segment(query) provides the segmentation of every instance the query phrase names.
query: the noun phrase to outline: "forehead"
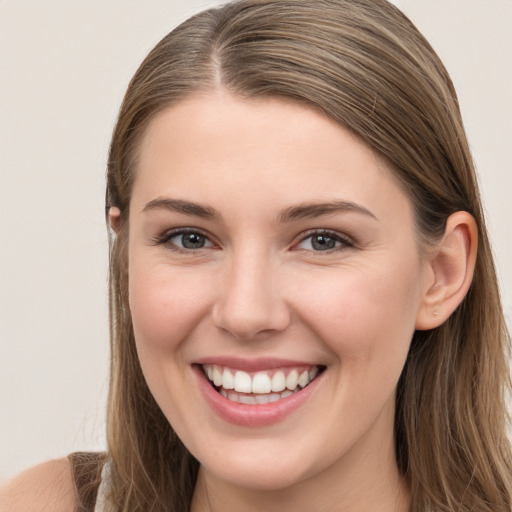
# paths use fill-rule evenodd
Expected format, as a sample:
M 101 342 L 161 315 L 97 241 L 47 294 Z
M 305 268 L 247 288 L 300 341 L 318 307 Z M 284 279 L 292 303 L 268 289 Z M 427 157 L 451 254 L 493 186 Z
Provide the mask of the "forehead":
M 132 201 L 140 206 L 160 196 L 168 196 L 180 199 L 192 199 L 228 209 L 231 203 L 236 208 L 250 208 L 261 210 L 266 206 L 297 202 L 345 199 L 379 210 L 385 210 L 399 204 L 402 209 L 410 210 L 409 202 L 396 183 L 388 166 L 372 149 L 349 131 L 318 111 L 293 102 L 281 99 L 241 99 L 222 92 L 193 96 L 161 112 L 149 124 L 141 143 Z

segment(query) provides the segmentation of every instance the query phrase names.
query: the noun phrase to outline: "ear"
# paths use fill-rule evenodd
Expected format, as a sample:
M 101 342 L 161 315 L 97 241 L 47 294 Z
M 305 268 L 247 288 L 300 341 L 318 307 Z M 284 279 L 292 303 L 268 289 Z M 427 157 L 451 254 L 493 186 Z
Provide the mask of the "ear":
M 440 241 L 429 254 L 427 262 L 428 277 L 423 294 L 423 298 L 416 321 L 416 330 L 427 330 L 435 328 L 445 322 L 465 297 L 472 281 L 476 260 L 478 233 L 474 219 L 468 212 L 460 211 L 451 215 L 447 221 L 444 235 Z
M 108 216 L 109 218 L 109 222 L 110 226 L 115 233 L 118 234 L 120 229 L 120 223 L 121 213 L 118 207 L 111 207 L 110 206 Z

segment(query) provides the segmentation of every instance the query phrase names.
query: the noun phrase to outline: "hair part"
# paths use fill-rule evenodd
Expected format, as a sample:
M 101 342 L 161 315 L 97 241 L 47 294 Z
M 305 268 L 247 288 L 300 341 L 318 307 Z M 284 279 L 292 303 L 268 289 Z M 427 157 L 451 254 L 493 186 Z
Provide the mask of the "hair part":
M 510 446 L 506 434 L 506 397 L 510 384 L 508 365 L 509 339 L 500 303 L 495 269 L 485 226 L 476 178 L 454 88 L 445 68 L 427 41 L 400 11 L 384 0 L 241 0 L 195 15 L 166 36 L 148 55 L 129 84 L 113 135 L 108 162 L 106 210 L 115 205 L 121 212 L 120 231 L 111 238 L 110 263 L 111 369 L 108 417 L 108 442 L 112 468 L 112 499 L 117 511 L 181 511 L 189 509 L 199 464 L 186 450 L 151 395 L 139 365 L 128 304 L 128 216 L 139 147 L 148 125 L 157 114 L 191 95 L 221 89 L 245 98 L 283 97 L 319 110 L 356 134 L 388 162 L 392 171 L 413 203 L 418 232 L 426 244 L 442 236 L 448 216 L 461 209 L 473 214 L 478 228 L 479 246 L 473 282 L 467 296 L 448 321 L 433 331 L 416 331 L 398 387 L 395 427 L 396 458 L 400 470 L 408 478 L 412 491 L 412 511 L 509 511 L 512 507 L 512 473 Z

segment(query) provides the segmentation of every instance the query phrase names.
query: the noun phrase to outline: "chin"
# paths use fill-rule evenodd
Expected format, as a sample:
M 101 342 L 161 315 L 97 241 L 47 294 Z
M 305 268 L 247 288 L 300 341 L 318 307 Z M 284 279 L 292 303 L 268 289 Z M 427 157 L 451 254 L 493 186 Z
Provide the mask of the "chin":
M 302 482 L 308 478 L 309 474 L 315 472 L 311 467 L 309 471 L 296 460 L 283 460 L 277 461 L 272 457 L 267 457 L 266 459 L 250 460 L 241 456 L 235 458 L 231 457 L 222 464 L 204 465 L 203 470 L 215 479 L 220 480 L 234 487 L 257 491 L 282 491 Z

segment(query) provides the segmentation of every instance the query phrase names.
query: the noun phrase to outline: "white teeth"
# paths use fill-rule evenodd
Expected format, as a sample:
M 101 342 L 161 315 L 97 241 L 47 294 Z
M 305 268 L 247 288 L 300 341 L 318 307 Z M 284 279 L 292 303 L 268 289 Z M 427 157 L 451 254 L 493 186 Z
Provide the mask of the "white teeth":
M 259 372 L 253 375 L 241 370 L 235 371 L 215 365 L 204 365 L 204 370 L 209 379 L 219 390 L 222 396 L 232 401 L 247 404 L 264 404 L 285 398 L 305 387 L 319 374 L 319 368 L 315 366 L 309 370 L 305 370 L 299 375 L 298 370 L 294 369 L 286 376 L 282 370 L 277 371 L 270 377 L 269 372 Z M 253 394 L 255 396 L 245 396 L 238 393 Z
M 245 372 L 241 371 L 236 371 L 234 379 L 234 390 L 243 393 L 252 393 L 252 380 L 249 374 Z
M 222 384 L 221 384 L 224 389 L 234 389 L 234 378 L 232 374 L 228 369 L 224 369 L 224 371 L 222 377 Z
M 240 395 L 239 395 L 235 392 L 229 392 L 231 393 L 227 394 L 227 398 L 231 401 L 235 402 L 239 402 L 240 401 L 239 399 Z
M 281 393 L 273 393 L 261 395 L 240 395 L 235 392 L 227 392 L 222 389 L 220 391 L 221 395 L 231 401 L 248 405 L 254 405 L 258 404 L 260 405 L 275 402 L 281 399 L 292 395 L 294 392 L 287 390 Z
M 240 395 L 239 398 L 239 402 L 243 404 L 250 405 L 254 405 L 258 402 L 256 402 L 256 398 L 253 396 L 244 395 Z
M 267 394 L 265 395 L 256 395 L 255 398 L 257 404 L 265 404 L 269 403 L 269 395 Z
M 303 388 L 310 382 L 309 375 L 308 371 L 305 371 L 299 376 L 298 380 L 298 384 Z
M 252 393 L 265 394 L 270 393 L 272 390 L 271 381 L 269 377 L 266 373 L 257 373 L 252 380 Z
M 277 371 L 272 378 L 271 387 L 272 391 L 275 392 L 279 392 L 283 391 L 286 387 L 286 381 L 284 373 L 281 371 Z
M 214 367 L 213 370 L 213 381 L 216 387 L 222 385 L 223 379 L 222 374 L 217 367 Z
M 297 370 L 292 370 L 288 375 L 286 378 L 286 386 L 288 390 L 292 391 L 297 387 L 298 381 L 298 374 Z

